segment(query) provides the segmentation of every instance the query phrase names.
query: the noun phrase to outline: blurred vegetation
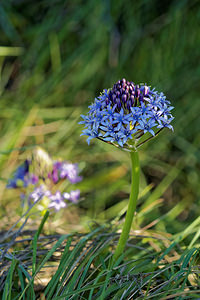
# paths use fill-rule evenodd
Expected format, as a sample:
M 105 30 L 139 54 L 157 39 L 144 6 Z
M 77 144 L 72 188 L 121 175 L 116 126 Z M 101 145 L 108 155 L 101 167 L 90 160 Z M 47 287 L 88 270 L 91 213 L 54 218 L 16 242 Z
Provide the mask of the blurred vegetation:
M 121 300 L 142 299 L 199 299 L 199 272 L 198 261 L 199 249 L 190 246 L 186 249 L 180 248 L 181 235 L 172 242 L 165 235 L 150 237 L 143 235 L 131 235 L 126 249 L 123 254 L 126 261 L 119 258 L 111 268 L 109 263 L 118 234 L 106 225 L 91 227 L 90 233 L 58 234 L 45 235 L 40 234 L 49 215 L 47 211 L 37 231 L 27 230 L 21 230 L 24 224 L 17 231 L 15 226 L 2 237 L 0 235 L 0 248 L 1 252 L 0 263 L 0 295 L 2 300 L 49 299 L 59 300 L 70 299 L 96 299 L 100 300 L 107 299 Z M 182 235 L 182 237 L 188 234 L 195 227 L 192 223 L 190 227 Z M 157 246 L 154 251 L 152 245 Z
M 143 1 L 119 1 L 66 1 L 62 0 L 44 1 L 16 1 L 9 0 L 0 2 L 0 24 L 1 28 L 0 45 L 0 90 L 1 94 L 0 109 L 0 124 L 1 128 L 0 147 L 0 159 L 1 177 L 0 186 L 1 208 L 0 215 L 4 229 L 10 226 L 16 218 L 16 212 L 20 215 L 20 202 L 18 192 L 6 191 L 6 181 L 35 145 L 41 145 L 52 155 L 79 163 L 85 180 L 78 185 L 81 190 L 82 200 L 78 206 L 65 210 L 52 220 L 52 232 L 56 226 L 60 233 L 72 230 L 83 230 L 91 219 L 103 223 L 123 215 L 126 210 L 130 185 L 130 163 L 128 154 L 95 140 L 89 148 L 84 137 L 80 137 L 81 127 L 78 123 L 81 113 L 87 112 L 87 107 L 102 90 L 109 87 L 117 80 L 124 77 L 135 82 L 145 82 L 165 93 L 175 108 L 174 133 L 166 130 L 159 137 L 145 145 L 140 151 L 142 173 L 138 211 L 134 226 L 141 232 L 151 234 L 158 232 L 166 232 L 173 234 L 181 232 L 199 216 L 200 208 L 199 161 L 200 157 L 199 146 L 200 142 L 199 119 L 200 102 L 199 97 L 200 90 L 199 83 L 200 67 L 198 63 L 200 59 L 200 34 L 199 30 L 200 12 L 200 1 Z M 197 230 L 199 221 L 187 238 L 188 245 L 196 233 L 194 244 L 200 234 Z
M 63 299 L 62 294 L 71 299 L 79 299 L 79 294 L 85 299 L 130 299 L 134 296 L 138 299 L 148 299 L 170 299 L 174 295 L 183 299 L 198 298 L 199 291 L 194 288 L 199 286 L 198 252 L 194 247 L 199 247 L 200 201 L 200 124 L 199 119 L 200 103 L 199 99 L 200 53 L 200 1 L 179 0 L 163 1 L 152 0 L 124 1 L 41 0 L 37 1 L 9 0 L 0 2 L 0 129 L 0 216 L 1 224 L 0 243 L 1 255 L 0 260 L 1 272 L 0 289 L 4 290 L 1 295 L 5 299 L 32 299 L 36 299 L 37 279 L 43 280 L 44 269 L 49 265 L 52 278 L 48 285 L 48 277 L 43 282 L 43 297 Z M 130 185 L 130 161 L 127 153 L 95 140 L 88 147 L 85 137 L 79 137 L 82 129 L 78 124 L 81 113 L 86 113 L 88 106 L 99 93 L 123 77 L 138 83 L 146 83 L 165 93 L 174 107 L 174 133 L 167 130 L 140 149 L 141 169 L 141 181 L 137 212 L 134 222 L 134 239 L 129 239 L 129 247 L 123 256 L 136 259 L 127 262 L 127 266 L 119 261 L 114 271 L 106 267 L 116 240 L 116 225 L 121 223 L 127 208 Z M 28 219 L 23 218 L 17 221 L 23 212 L 18 190 L 6 190 L 6 183 L 17 166 L 23 162 L 36 145 L 42 146 L 53 156 L 79 163 L 84 180 L 76 186 L 81 189 L 81 202 L 47 218 L 39 225 L 41 216 L 35 215 Z M 40 236 L 43 226 L 46 236 Z M 28 231 L 23 231 L 25 224 Z

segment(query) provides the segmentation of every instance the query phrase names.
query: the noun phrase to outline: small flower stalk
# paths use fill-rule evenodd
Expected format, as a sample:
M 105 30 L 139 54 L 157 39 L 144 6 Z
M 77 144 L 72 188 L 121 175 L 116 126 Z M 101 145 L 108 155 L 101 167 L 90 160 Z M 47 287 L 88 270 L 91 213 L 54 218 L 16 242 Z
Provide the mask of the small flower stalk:
M 122 255 L 129 235 L 136 208 L 139 189 L 139 180 L 140 168 L 139 163 L 138 148 L 149 140 L 158 135 L 160 131 L 166 128 L 173 130 L 171 122 L 174 119 L 171 113 L 173 107 L 170 102 L 162 92 L 160 93 L 146 84 L 135 84 L 124 79 L 115 83 L 111 89 L 105 89 L 99 97 L 95 98 L 94 103 L 89 106 L 89 111 L 87 115 L 81 115 L 83 120 L 81 122 L 85 127 L 81 135 L 86 135 L 88 144 L 90 144 L 91 139 L 96 138 L 117 147 L 130 152 L 132 171 L 132 178 L 130 198 L 124 224 L 122 230 L 113 258 L 113 263 Z
M 58 211 L 62 208 L 67 207 L 68 203 L 77 203 L 80 197 L 80 190 L 76 189 L 70 189 L 70 185 L 80 182 L 82 178 L 79 173 L 78 165 L 67 161 L 57 160 L 53 160 L 46 151 L 39 147 L 37 147 L 33 152 L 31 158 L 26 160 L 15 172 L 13 178 L 8 181 L 7 188 L 20 188 L 22 192 L 21 197 L 22 201 L 28 200 L 28 204 L 37 203 L 37 208 L 42 211 L 48 208 Z
M 95 99 L 94 103 L 89 106 L 89 112 L 86 116 L 81 114 L 83 120 L 79 123 L 85 125 L 82 135 L 88 136 L 87 141 L 89 145 L 91 139 L 96 138 L 128 151 L 135 151 L 143 144 L 150 139 L 154 137 L 164 128 L 174 129 L 170 123 L 173 119 L 171 112 L 173 108 L 162 92 L 160 93 L 148 86 L 142 84 L 136 85 L 132 82 L 126 81 L 126 79 L 121 79 L 110 89 L 105 89 L 99 97 Z

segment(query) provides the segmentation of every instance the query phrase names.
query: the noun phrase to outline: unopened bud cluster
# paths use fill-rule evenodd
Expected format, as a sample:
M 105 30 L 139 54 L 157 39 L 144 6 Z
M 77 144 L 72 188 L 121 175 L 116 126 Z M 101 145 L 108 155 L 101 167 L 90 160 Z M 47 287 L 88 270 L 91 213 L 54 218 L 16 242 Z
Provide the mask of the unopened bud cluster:
M 139 85 L 134 85 L 134 83 L 132 82 L 127 81 L 124 79 L 118 81 L 108 93 L 108 97 L 105 100 L 107 105 L 111 104 L 113 106 L 117 105 L 116 106 L 115 110 L 119 112 L 122 107 L 125 111 L 131 112 L 131 107 L 137 106 L 137 103 L 139 103 L 144 100 L 144 96 L 148 95 L 149 89 L 147 86 L 143 86 L 141 90 Z

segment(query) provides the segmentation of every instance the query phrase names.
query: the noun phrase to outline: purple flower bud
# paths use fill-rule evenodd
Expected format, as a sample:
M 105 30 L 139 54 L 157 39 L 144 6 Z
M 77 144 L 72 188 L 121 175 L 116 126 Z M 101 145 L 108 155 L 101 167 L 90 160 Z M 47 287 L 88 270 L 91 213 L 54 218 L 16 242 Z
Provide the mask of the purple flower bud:
M 127 95 L 125 94 L 123 94 L 122 97 L 122 101 L 125 103 L 127 99 Z
M 139 97 L 139 101 L 142 102 L 143 101 L 143 97 L 142 93 Z
M 144 86 L 144 88 L 143 92 L 144 96 L 148 95 L 149 91 L 149 87 L 148 86 Z
M 120 96 L 120 92 L 118 90 L 116 93 L 116 97 L 119 98 Z
M 121 102 L 120 98 L 117 98 L 116 101 L 118 109 L 119 108 L 121 108 Z
M 135 91 L 133 90 L 132 89 L 131 95 L 135 96 L 133 95 L 135 95 Z
M 132 105 L 130 100 L 128 100 L 127 103 L 127 108 L 129 111 Z
M 136 94 L 135 92 L 137 98 L 138 96 L 139 98 L 140 93 L 140 89 L 138 84 L 136 87 Z
M 112 96 L 113 103 L 117 102 L 116 101 L 116 95 L 114 93 Z
M 126 79 L 124 78 L 123 77 L 122 82 L 125 86 L 126 82 Z
M 135 105 L 134 104 L 134 97 L 135 96 L 131 95 L 129 101 L 130 99 L 131 106 Z
M 112 100 L 112 91 L 109 91 L 108 95 L 108 99 L 111 100 Z
M 55 185 L 59 180 L 59 171 L 62 165 L 62 162 L 58 161 L 55 161 L 53 164 L 53 169 L 52 171 L 48 173 L 48 178 L 52 180 Z
M 129 93 L 130 90 L 131 92 L 131 86 L 126 86 L 125 90 L 127 94 L 128 93 Z

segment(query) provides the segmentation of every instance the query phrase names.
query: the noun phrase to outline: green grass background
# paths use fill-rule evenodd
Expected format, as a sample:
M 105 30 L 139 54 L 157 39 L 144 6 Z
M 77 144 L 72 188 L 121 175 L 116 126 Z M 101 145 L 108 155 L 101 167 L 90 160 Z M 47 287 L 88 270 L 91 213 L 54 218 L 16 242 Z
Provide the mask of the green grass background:
M 200 105 L 199 97 L 200 53 L 200 36 L 199 31 L 200 5 L 199 1 L 116 1 L 38 1 L 37 5 L 32 1 L 3 1 L 0 5 L 1 46 L 0 50 L 1 86 L 0 118 L 1 133 L 0 144 L 1 187 L 2 217 L 10 200 L 11 207 L 15 193 L 5 194 L 5 181 L 26 155 L 20 148 L 28 148 L 38 144 L 44 147 L 53 156 L 58 156 L 80 163 L 84 180 L 80 185 L 82 196 L 86 199 L 80 203 L 80 223 L 92 219 L 104 221 L 115 216 L 125 210 L 129 193 L 130 163 L 128 155 L 98 141 L 94 141 L 90 147 L 85 143 L 85 137 L 80 137 L 81 127 L 78 123 L 80 114 L 87 112 L 87 107 L 102 90 L 109 87 L 117 80 L 124 77 L 137 83 L 144 82 L 164 92 L 174 107 L 174 133 L 167 130 L 157 138 L 141 148 L 140 155 L 142 171 L 140 196 L 138 210 L 138 226 L 144 226 L 158 218 L 162 219 L 154 226 L 159 230 L 175 233 L 183 229 L 197 217 L 200 211 L 199 164 L 200 151 L 199 113 Z
M 100 224 L 112 224 L 126 212 L 130 187 L 130 162 L 128 154 L 99 141 L 95 140 L 88 147 L 85 137 L 81 137 L 80 114 L 87 113 L 87 107 L 104 88 L 108 88 L 119 79 L 124 77 L 137 83 L 146 83 L 165 93 L 174 107 L 174 132 L 167 130 L 162 132 L 158 137 L 142 147 L 139 152 L 141 163 L 141 181 L 137 212 L 134 222 L 134 227 L 138 233 L 159 238 L 165 236 L 181 242 L 183 249 L 191 249 L 194 245 L 199 247 L 200 179 L 200 121 L 199 117 L 200 105 L 200 87 L 199 83 L 200 71 L 200 32 L 199 28 L 200 16 L 200 1 L 179 0 L 169 1 L 145 0 L 85 1 L 60 0 L 44 1 L 7 0 L 0 3 L 0 150 L 0 217 L 2 230 L 9 228 L 19 217 L 21 210 L 19 192 L 6 189 L 6 182 L 16 168 L 36 145 L 42 146 L 53 156 L 79 163 L 84 180 L 77 186 L 81 189 L 82 198 L 78 206 L 69 207 L 51 218 L 45 232 L 65 233 L 86 231 L 92 226 L 90 221 Z M 13 261 L 7 280 L 8 293 L 11 298 L 11 284 L 15 261 Z M 27 224 L 33 228 L 37 228 L 39 220 L 37 216 Z M 158 252 L 162 249 L 154 244 L 150 244 Z M 23 291 L 23 276 L 19 274 L 20 281 Z M 183 265 L 187 265 L 189 254 L 185 259 Z M 106 295 L 103 287 L 102 294 Z M 126 286 L 119 293 L 126 290 Z

